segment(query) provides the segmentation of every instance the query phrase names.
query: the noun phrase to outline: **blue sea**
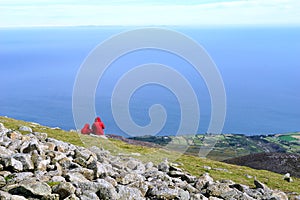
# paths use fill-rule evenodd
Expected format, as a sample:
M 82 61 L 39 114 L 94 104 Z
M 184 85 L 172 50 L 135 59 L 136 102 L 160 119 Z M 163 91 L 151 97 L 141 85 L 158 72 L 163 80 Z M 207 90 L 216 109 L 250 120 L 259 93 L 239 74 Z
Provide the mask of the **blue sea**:
M 227 99 L 227 111 L 223 133 L 242 133 L 250 135 L 291 132 L 300 131 L 300 27 L 164 27 L 184 34 L 196 41 L 205 49 L 217 66 L 224 83 Z M 50 27 L 46 28 L 0 28 L 0 115 L 33 122 L 53 127 L 60 127 L 66 130 L 75 129 L 72 111 L 72 94 L 75 81 L 81 65 L 90 52 L 99 44 L 114 35 L 137 28 L 137 27 Z M 206 133 L 209 124 L 211 115 L 211 105 L 209 93 L 202 77 L 185 61 L 173 54 L 153 49 L 145 49 L 122 56 L 112 63 L 99 82 L 95 96 L 96 113 L 101 117 L 106 126 L 106 133 L 126 135 L 115 122 L 111 109 L 111 97 L 112 91 L 118 80 L 122 75 L 136 66 L 148 63 L 160 63 L 174 68 L 189 81 L 198 98 L 200 109 L 200 117 L 198 133 Z M 165 108 L 168 115 L 165 125 L 157 135 L 172 135 L 176 133 L 181 120 L 179 103 L 174 94 L 166 88 L 153 84 L 149 84 L 140 88 L 133 93 L 129 103 L 131 116 L 137 125 L 144 126 L 150 123 L 148 111 L 149 107 L 154 104 L 162 104 Z M 86 121 L 92 123 L 91 118 Z

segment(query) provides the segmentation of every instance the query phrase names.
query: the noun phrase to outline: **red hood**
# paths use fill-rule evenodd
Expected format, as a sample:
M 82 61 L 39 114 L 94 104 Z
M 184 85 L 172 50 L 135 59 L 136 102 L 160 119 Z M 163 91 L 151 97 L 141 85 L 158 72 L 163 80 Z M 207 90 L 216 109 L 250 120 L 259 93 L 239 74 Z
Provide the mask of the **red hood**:
M 95 120 L 95 122 L 101 122 L 101 121 L 100 117 L 96 117 Z

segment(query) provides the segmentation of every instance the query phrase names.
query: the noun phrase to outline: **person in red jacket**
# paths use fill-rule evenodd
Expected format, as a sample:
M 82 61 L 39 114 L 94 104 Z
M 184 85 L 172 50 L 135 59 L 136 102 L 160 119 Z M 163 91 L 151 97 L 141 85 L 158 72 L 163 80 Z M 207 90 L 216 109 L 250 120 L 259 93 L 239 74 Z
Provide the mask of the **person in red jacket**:
M 105 129 L 105 125 L 104 124 L 101 120 L 100 117 L 96 117 L 95 120 L 95 121 L 92 126 L 92 133 L 96 135 L 104 135 L 104 133 L 103 129 Z
M 91 131 L 90 126 L 87 122 L 87 125 L 86 123 L 82 129 L 81 128 L 81 133 L 84 134 L 88 134 L 92 133 L 92 129 Z

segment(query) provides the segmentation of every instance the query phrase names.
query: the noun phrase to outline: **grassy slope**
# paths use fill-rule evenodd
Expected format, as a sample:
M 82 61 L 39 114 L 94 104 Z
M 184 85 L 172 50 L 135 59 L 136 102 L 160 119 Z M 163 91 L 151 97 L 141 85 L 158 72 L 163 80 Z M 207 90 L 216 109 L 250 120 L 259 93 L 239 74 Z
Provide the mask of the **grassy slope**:
M 120 153 L 124 154 L 139 153 L 141 156 L 136 155 L 137 158 L 145 162 L 151 161 L 156 164 L 160 162 L 165 158 L 168 158 L 169 160 L 178 162 L 182 164 L 181 168 L 182 168 L 194 175 L 198 176 L 207 171 L 202 166 L 209 166 L 213 168 L 219 168 L 226 169 L 230 172 L 215 170 L 210 170 L 209 172 L 215 180 L 225 179 L 229 179 L 242 184 L 253 186 L 253 178 L 247 178 L 245 174 L 255 177 L 273 189 L 278 189 L 287 192 L 295 192 L 300 193 L 300 179 L 294 178 L 294 182 L 290 183 L 282 180 L 282 175 L 263 170 L 257 170 L 246 167 L 241 167 L 197 157 L 185 155 L 177 155 L 179 153 L 161 149 L 130 145 L 118 140 L 109 139 L 109 140 L 104 139 L 91 136 L 84 136 L 74 132 L 69 132 L 62 130 L 54 130 L 48 127 L 38 125 L 18 120 L 2 117 L 0 117 L 0 123 L 3 123 L 8 129 L 18 130 L 19 127 L 23 125 L 30 126 L 35 132 L 45 132 L 50 137 L 77 145 L 86 147 L 93 146 L 103 147 L 105 149 L 109 150 L 112 154 L 117 155 Z M 133 154 L 132 157 L 136 156 Z

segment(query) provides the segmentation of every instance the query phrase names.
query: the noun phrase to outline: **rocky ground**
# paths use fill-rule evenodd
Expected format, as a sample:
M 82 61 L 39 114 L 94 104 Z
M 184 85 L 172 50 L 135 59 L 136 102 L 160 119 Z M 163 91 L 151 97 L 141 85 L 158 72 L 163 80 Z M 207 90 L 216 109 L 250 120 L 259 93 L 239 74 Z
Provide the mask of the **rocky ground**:
M 255 188 L 251 188 L 247 186 L 239 184 L 229 180 L 216 181 L 208 174 L 204 174 L 199 177 L 193 176 L 183 171 L 174 164 L 170 163 L 166 160 L 156 166 L 152 162 L 144 163 L 134 158 L 111 155 L 109 151 L 95 147 L 85 148 L 66 143 L 52 138 L 48 138 L 46 133 L 31 132 L 25 136 L 16 131 L 8 130 L 0 123 L 0 199 L 9 200 L 35 199 L 54 200 L 64 199 L 68 200 L 85 199 L 184 199 L 208 199 L 212 200 L 225 199 L 242 199 L 246 200 L 257 199 L 283 200 L 288 198 L 284 192 L 272 190 L 258 180 L 254 180 Z

